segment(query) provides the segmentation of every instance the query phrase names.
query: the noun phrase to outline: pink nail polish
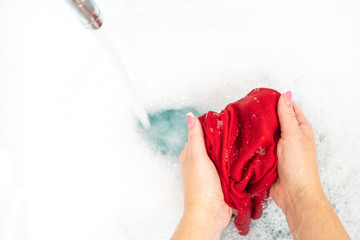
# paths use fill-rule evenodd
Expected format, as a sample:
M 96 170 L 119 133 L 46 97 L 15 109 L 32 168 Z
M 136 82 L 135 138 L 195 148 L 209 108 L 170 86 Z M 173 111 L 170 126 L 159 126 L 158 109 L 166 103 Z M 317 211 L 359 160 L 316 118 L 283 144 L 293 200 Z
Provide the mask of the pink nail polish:
M 285 95 L 285 100 L 286 104 L 291 104 L 292 102 L 292 92 L 291 91 L 287 91 L 283 94 Z
M 192 114 L 191 112 L 187 114 L 186 117 L 188 125 L 188 129 L 190 129 L 194 124 L 194 117 L 193 112 Z

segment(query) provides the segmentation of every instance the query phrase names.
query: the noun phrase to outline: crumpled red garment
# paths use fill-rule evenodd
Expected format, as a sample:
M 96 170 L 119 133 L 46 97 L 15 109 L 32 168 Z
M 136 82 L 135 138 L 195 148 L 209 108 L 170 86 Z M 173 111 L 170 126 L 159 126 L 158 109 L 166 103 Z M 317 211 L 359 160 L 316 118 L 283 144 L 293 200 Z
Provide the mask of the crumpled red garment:
M 277 144 L 280 137 L 279 123 L 277 116 L 277 105 L 280 94 L 275 90 L 264 88 L 258 88 L 253 90 L 245 97 L 235 102 L 230 104 L 220 113 L 210 111 L 199 118 L 203 128 L 205 143 L 209 157 L 214 163 L 218 172 L 220 179 L 225 201 L 228 205 L 237 211 L 237 215 L 234 222 L 241 235 L 245 235 L 249 232 L 251 219 L 257 219 L 261 217 L 263 211 L 263 207 L 269 198 L 270 188 L 277 178 Z

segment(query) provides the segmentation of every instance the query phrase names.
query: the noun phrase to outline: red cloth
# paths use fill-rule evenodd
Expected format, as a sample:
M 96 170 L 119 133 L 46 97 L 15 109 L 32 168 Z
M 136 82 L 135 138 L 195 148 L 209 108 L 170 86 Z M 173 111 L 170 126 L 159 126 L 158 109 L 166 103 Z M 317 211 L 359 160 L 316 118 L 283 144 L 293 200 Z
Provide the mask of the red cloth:
M 199 118 L 203 128 L 206 147 L 209 156 L 215 165 L 220 178 L 225 201 L 231 207 L 237 210 L 237 215 L 234 222 L 241 235 L 246 235 L 249 231 L 251 218 L 256 219 L 260 218 L 263 211 L 263 207 L 269 198 L 270 188 L 277 178 L 277 144 L 280 137 L 279 125 L 277 115 L 277 105 L 280 94 L 275 90 L 263 88 L 259 88 L 251 91 L 248 95 L 234 103 L 229 104 L 220 114 L 215 112 L 210 111 Z

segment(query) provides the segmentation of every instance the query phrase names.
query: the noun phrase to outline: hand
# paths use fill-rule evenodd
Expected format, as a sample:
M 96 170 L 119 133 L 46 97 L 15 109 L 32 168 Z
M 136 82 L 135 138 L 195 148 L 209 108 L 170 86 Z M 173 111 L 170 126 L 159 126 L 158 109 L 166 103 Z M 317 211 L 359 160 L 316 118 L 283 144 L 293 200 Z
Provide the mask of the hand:
M 278 161 L 278 166 L 277 166 L 279 177 L 277 182 L 271 187 L 271 196 L 282 210 L 286 213 L 288 202 L 292 198 L 296 198 L 298 193 L 317 194 L 322 192 L 321 184 L 318 172 L 314 134 L 310 124 L 296 104 L 291 101 L 291 92 L 288 91 L 280 97 L 278 104 L 278 114 L 281 130 L 281 139 L 280 139 L 277 147 Z
M 179 160 L 181 168 L 182 178 L 184 193 L 184 212 L 183 217 L 174 234 L 172 239 L 219 239 L 222 232 L 228 224 L 232 215 L 232 210 L 225 202 L 218 173 L 213 163 L 208 156 L 206 151 L 201 124 L 198 119 L 191 114 L 187 114 L 189 132 L 188 135 L 188 142 L 180 155 Z
M 315 239 L 319 240 L 336 239 L 350 239 L 346 231 L 323 191 L 318 173 L 315 142 L 312 128 L 302 112 L 291 99 L 291 92 L 288 91 L 280 97 L 278 104 L 278 114 L 281 131 L 281 138 L 277 146 L 278 162 L 278 180 L 272 185 L 270 193 L 272 197 L 285 214 L 289 227 L 293 239 Z

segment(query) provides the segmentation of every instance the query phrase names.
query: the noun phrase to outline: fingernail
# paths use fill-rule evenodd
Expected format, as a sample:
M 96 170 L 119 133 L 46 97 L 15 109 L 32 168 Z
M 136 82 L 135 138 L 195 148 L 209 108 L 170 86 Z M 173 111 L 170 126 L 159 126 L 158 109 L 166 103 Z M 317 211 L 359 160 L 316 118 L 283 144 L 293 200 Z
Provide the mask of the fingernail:
M 292 102 L 292 92 L 291 91 L 287 91 L 284 93 L 285 99 L 285 103 L 287 104 L 291 104 Z
M 190 129 L 194 124 L 194 117 L 193 113 L 189 112 L 191 113 L 187 113 L 186 118 L 187 119 L 188 129 Z

